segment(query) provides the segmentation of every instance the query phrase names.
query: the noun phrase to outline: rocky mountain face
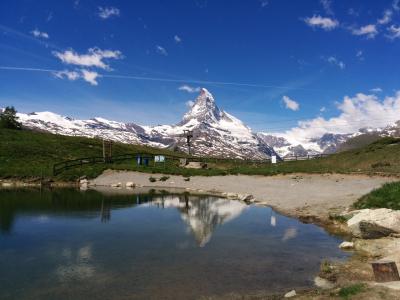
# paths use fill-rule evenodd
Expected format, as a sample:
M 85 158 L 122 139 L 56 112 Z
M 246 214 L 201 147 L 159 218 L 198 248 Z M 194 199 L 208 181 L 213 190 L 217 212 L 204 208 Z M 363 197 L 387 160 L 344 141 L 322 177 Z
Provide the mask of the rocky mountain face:
M 112 121 L 101 118 L 96 118 L 88 120 L 76 120 L 49 112 L 42 112 L 26 114 L 18 114 L 19 119 L 25 127 L 36 130 L 72 136 L 98 137 L 125 143 L 131 143 L 163 148 L 171 148 L 187 152 L 186 140 L 183 136 L 184 129 L 193 131 L 192 148 L 192 153 L 201 156 L 205 155 L 216 157 L 251 159 L 267 159 L 276 152 L 248 127 L 235 117 L 218 108 L 211 93 L 205 89 L 201 89 L 200 94 L 191 108 L 183 117 L 182 121 L 175 125 L 143 126 L 133 123 L 124 123 Z
M 400 136 L 400 121 L 384 128 L 364 128 L 355 133 L 341 134 L 327 133 L 318 138 L 314 138 L 302 144 L 292 144 L 284 136 L 262 133 L 255 133 L 241 121 L 218 107 L 211 93 L 205 89 L 201 89 L 200 93 L 193 105 L 178 124 L 172 125 L 144 126 L 133 123 L 124 123 L 112 121 L 101 118 L 95 118 L 87 120 L 77 120 L 49 112 L 41 112 L 26 114 L 18 113 L 19 119 L 25 127 L 35 130 L 70 136 L 99 137 L 119 142 L 146 145 L 161 148 L 169 148 L 187 152 L 186 140 L 183 134 L 185 130 L 193 131 L 192 148 L 192 153 L 199 156 L 207 156 L 229 158 L 254 159 L 265 159 L 277 154 L 281 157 L 293 155 L 303 156 L 324 153 L 332 153 L 353 148 L 384 136 Z

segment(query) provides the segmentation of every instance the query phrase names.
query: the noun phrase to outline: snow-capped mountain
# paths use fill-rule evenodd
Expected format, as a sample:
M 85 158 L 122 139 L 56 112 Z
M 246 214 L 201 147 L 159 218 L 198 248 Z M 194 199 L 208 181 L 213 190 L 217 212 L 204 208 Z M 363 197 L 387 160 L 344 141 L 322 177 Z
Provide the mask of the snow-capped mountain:
M 383 128 L 360 128 L 357 132 L 345 134 L 339 134 L 327 133 L 318 138 L 314 138 L 302 143 L 291 143 L 283 136 L 264 133 L 258 133 L 258 135 L 264 142 L 270 146 L 282 157 L 294 155 L 302 156 L 320 154 L 330 154 L 338 151 L 347 150 L 365 145 L 382 137 L 400 137 L 400 120 Z
M 195 155 L 203 155 L 219 157 L 258 159 L 268 158 L 276 152 L 248 127 L 235 117 L 218 108 L 211 93 L 205 89 L 201 89 L 200 94 L 191 108 L 183 117 L 182 121 L 175 125 L 141 126 L 134 123 L 124 123 L 112 121 L 101 118 L 96 118 L 88 120 L 76 120 L 49 112 L 42 112 L 26 114 L 18 113 L 19 119 L 25 127 L 36 130 L 45 131 L 57 134 L 73 136 L 98 137 L 125 143 L 139 144 L 163 148 L 172 148 L 186 151 L 186 140 L 182 135 L 185 130 L 193 130 L 192 148 Z
M 125 143 L 146 145 L 161 148 L 169 148 L 187 152 L 186 140 L 183 136 L 184 130 L 193 130 L 192 149 L 194 154 L 200 156 L 208 156 L 228 158 L 259 159 L 265 159 L 277 153 L 280 157 L 295 155 L 300 156 L 334 152 L 352 147 L 362 141 L 369 141 L 385 136 L 400 136 L 400 121 L 383 128 L 363 128 L 356 132 L 342 134 L 326 133 L 319 137 L 300 142 L 291 141 L 284 135 L 264 133 L 255 133 L 241 121 L 218 107 L 211 93 L 203 88 L 193 105 L 178 124 L 172 125 L 144 126 L 133 123 L 124 123 L 112 121 L 101 118 L 97 118 L 86 120 L 77 120 L 49 112 L 41 112 L 26 114 L 18 113 L 19 119 L 25 127 L 35 130 L 51 132 L 57 134 L 73 136 L 98 137 Z M 368 138 L 362 137 L 368 134 Z M 356 142 L 350 142 L 356 138 Z

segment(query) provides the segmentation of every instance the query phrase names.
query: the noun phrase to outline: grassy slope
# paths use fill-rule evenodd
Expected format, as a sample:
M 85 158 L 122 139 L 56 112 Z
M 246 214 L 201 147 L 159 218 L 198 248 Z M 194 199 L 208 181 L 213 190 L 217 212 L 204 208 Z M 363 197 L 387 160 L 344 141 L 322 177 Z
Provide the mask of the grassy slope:
M 101 173 L 106 168 L 142 171 L 147 172 L 158 172 L 170 174 L 180 174 L 188 176 L 195 175 L 203 175 L 248 174 L 271 175 L 281 173 L 292 173 L 296 172 L 313 173 L 323 173 L 330 172 L 347 173 L 351 172 L 370 173 L 400 174 L 400 139 L 385 138 L 371 144 L 361 149 L 348 151 L 332 155 L 326 158 L 304 161 L 284 162 L 276 165 L 266 164 L 254 164 L 241 161 L 231 162 L 209 162 L 209 170 L 197 170 L 180 168 L 174 165 L 161 166 L 157 168 L 137 168 L 133 162 L 127 161 L 111 165 L 100 164 L 72 169 L 59 175 L 56 179 L 72 180 L 82 175 L 93 177 Z M 17 131 L 0 129 L 0 178 L 19 178 L 40 177 L 42 173 L 44 177 L 51 177 L 52 167 L 54 163 L 69 159 L 102 155 L 102 144 L 100 140 L 76 137 L 71 137 L 28 131 Z M 148 147 L 119 144 L 115 144 L 113 150 L 115 155 L 143 151 L 154 153 L 159 153 L 164 151 Z M 164 150 L 165 154 L 172 153 Z
M 92 139 L 80 137 L 70 137 L 45 133 L 41 133 L 25 130 L 20 131 L 14 130 L 0 129 L 0 178 L 10 178 L 51 177 L 53 164 L 61 161 L 86 157 L 102 156 L 102 141 L 97 139 Z M 113 155 L 126 154 L 126 153 L 139 152 L 159 153 L 172 154 L 170 152 L 148 147 L 116 143 L 113 147 Z M 79 168 L 66 172 L 63 179 L 70 179 L 69 176 L 73 177 L 79 173 L 90 173 L 97 174 L 101 169 L 105 169 L 103 165 L 97 165 L 92 167 L 87 167 L 82 170 Z
M 389 183 L 384 185 L 380 188 L 375 190 L 368 194 L 360 198 L 354 205 L 354 207 L 359 209 L 370 208 L 388 208 L 396 210 L 400 210 L 400 182 L 395 182 L 393 183 Z

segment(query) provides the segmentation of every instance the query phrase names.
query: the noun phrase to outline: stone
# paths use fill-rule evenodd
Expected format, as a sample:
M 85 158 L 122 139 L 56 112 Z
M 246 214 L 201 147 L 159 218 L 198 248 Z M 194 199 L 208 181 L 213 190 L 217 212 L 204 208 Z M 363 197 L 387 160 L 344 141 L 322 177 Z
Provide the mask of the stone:
M 353 242 L 349 242 L 345 241 L 343 242 L 339 245 L 340 250 L 341 249 L 352 249 L 354 248 L 354 244 Z
M 126 182 L 125 186 L 128 188 L 132 188 L 136 186 L 135 185 L 133 182 Z
M 289 292 L 284 295 L 284 298 L 288 298 L 295 297 L 297 295 L 295 290 L 293 290 Z
M 120 187 L 123 185 L 119 182 L 120 183 L 115 183 L 111 184 L 111 187 L 115 188 Z
M 335 284 L 328 280 L 318 276 L 314 278 L 314 282 L 315 286 L 316 286 L 321 289 L 331 289 L 335 287 Z
M 346 222 L 349 228 L 354 236 L 365 239 L 374 239 L 388 236 L 392 234 L 400 233 L 400 211 L 396 211 L 389 209 L 383 208 L 378 209 L 366 209 L 355 211 L 355 214 Z
M 244 194 L 246 195 L 240 195 L 239 199 L 242 201 L 249 202 L 254 202 L 251 200 L 255 200 L 254 199 L 253 195 L 249 194 Z

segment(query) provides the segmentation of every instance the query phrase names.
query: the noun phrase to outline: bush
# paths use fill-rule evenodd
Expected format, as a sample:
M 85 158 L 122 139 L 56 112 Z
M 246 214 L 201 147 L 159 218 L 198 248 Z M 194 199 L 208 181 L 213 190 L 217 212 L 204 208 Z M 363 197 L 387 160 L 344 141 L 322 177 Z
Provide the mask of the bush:
M 149 181 L 152 182 L 156 182 L 157 180 L 157 179 L 151 176 L 150 178 L 149 176 Z
M 9 129 L 22 129 L 22 125 L 19 121 L 18 123 L 18 118 L 16 115 L 17 112 L 14 107 L 10 106 L 12 107 L 7 106 L 4 110 L 4 111 L 0 113 L 0 128 Z
M 164 182 L 166 181 L 171 177 L 167 176 L 162 176 L 159 180 L 159 181 L 163 181 Z

